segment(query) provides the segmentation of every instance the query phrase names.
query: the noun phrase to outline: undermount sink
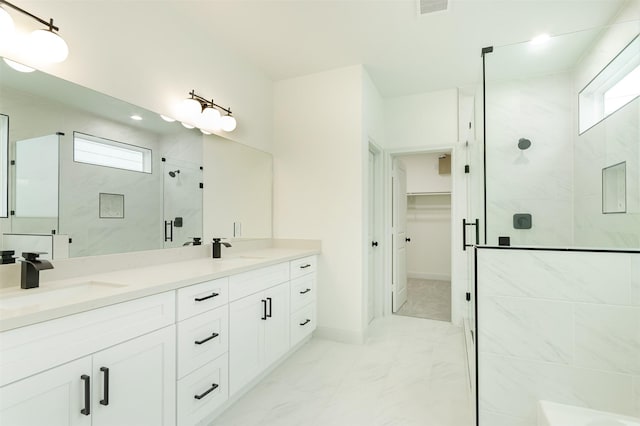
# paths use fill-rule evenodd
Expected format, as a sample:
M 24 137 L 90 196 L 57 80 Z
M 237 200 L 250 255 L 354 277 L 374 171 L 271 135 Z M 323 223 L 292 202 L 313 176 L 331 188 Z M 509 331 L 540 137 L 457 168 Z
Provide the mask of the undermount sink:
M 57 286 L 47 287 L 45 284 L 36 289 L 22 290 L 7 296 L 0 296 L 0 309 L 5 310 L 18 310 L 34 308 L 40 306 L 56 304 L 64 301 L 69 302 L 80 301 L 90 299 L 118 288 L 124 287 L 125 285 L 109 283 L 97 281 L 90 281 L 66 286 L 55 287 Z

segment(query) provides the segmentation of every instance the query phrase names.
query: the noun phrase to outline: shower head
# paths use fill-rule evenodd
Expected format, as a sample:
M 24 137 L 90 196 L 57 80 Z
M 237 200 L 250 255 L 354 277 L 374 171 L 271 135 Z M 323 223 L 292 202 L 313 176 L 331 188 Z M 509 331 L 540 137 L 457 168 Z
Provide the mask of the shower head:
M 520 150 L 524 150 L 528 149 L 531 145 L 531 141 L 528 139 L 524 138 L 520 138 L 518 142 L 518 147 Z
M 170 177 L 175 178 L 178 173 L 179 175 L 180 171 L 181 170 L 176 170 L 174 171 L 169 171 L 168 173 Z

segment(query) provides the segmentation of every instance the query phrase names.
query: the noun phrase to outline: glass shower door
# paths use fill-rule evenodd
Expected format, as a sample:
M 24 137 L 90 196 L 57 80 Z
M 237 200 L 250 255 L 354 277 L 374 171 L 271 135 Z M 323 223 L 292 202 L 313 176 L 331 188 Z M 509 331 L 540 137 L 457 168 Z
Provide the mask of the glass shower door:
M 200 165 L 184 161 L 166 158 L 163 164 L 163 201 L 164 223 L 164 247 L 178 247 L 192 241 L 194 237 L 202 238 L 202 169 Z

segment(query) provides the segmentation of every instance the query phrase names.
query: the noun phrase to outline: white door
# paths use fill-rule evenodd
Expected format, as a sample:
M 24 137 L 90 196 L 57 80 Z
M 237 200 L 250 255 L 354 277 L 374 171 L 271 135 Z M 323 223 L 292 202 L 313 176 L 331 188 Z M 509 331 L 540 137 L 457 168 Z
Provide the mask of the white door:
M 375 154 L 369 150 L 369 173 L 368 182 L 369 186 L 368 201 L 368 266 L 369 275 L 368 277 L 367 300 L 367 323 L 369 323 L 374 319 L 375 305 L 375 290 L 377 286 L 376 259 L 375 255 L 378 245 L 375 234 L 376 214 L 375 208 L 376 204 L 375 168 L 376 164 Z
M 93 426 L 167 426 L 175 424 L 175 392 L 176 370 L 175 345 L 175 327 L 171 326 L 118 345 L 94 354 L 93 359 L 93 403 L 92 408 Z
M 393 250 L 393 282 L 392 286 L 393 296 L 393 313 L 397 312 L 407 300 L 406 253 L 406 218 L 407 206 L 406 183 L 406 169 L 401 161 L 394 159 L 393 170 L 393 210 L 392 214 Z
M 261 356 L 264 345 L 264 324 L 267 320 L 267 302 L 262 292 L 235 301 L 230 304 L 229 311 L 229 368 L 230 396 L 236 392 L 261 372 Z
M 85 391 L 83 375 L 87 381 L 91 372 L 91 357 L 85 357 L 8 385 L 0 389 L 0 424 L 16 426 L 91 426 L 91 410 L 87 415 L 80 413 L 85 407 Z M 89 405 L 91 404 L 89 394 Z
M 282 356 L 289 348 L 289 337 L 290 329 L 289 325 L 290 315 L 289 301 L 290 297 L 290 288 L 289 281 L 264 291 L 267 302 L 267 320 L 264 321 L 265 333 L 264 362 L 263 369 L 270 365 Z

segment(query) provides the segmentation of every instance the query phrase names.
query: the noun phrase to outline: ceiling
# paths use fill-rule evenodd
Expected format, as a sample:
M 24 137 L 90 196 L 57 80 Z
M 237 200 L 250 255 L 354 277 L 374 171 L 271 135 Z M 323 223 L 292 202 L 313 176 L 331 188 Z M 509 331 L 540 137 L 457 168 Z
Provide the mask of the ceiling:
M 481 81 L 480 51 L 483 46 L 497 46 L 525 41 L 543 32 L 555 35 L 596 27 L 609 23 L 626 0 L 449 0 L 449 10 L 420 16 L 417 11 L 417 0 L 211 0 L 207 1 L 181 1 L 175 11 L 176 23 L 186 31 L 207 35 L 262 71 L 274 81 L 356 64 L 363 64 L 383 96 L 390 97 L 454 87 L 463 87 Z

